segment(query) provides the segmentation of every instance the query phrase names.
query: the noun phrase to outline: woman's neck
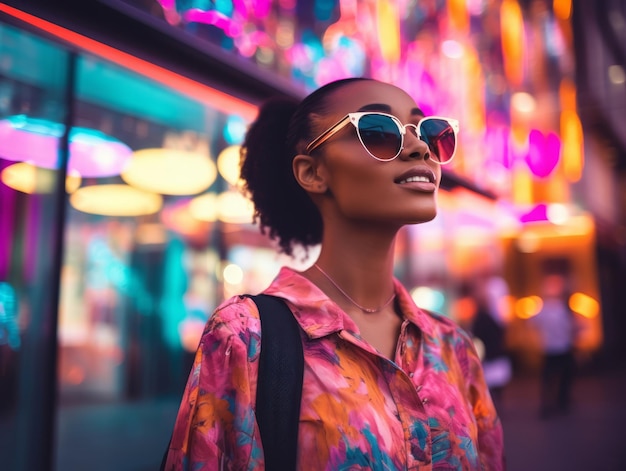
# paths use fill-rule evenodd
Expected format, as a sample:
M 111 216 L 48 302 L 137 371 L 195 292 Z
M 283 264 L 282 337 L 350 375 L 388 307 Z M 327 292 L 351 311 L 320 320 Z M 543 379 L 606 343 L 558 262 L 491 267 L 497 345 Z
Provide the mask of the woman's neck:
M 333 299 L 344 297 L 343 290 L 353 300 L 362 306 L 373 308 L 383 305 L 393 291 L 393 278 L 395 239 L 395 234 L 382 234 L 371 231 L 357 231 L 345 232 L 341 235 L 324 233 L 322 248 L 317 263 L 322 272 L 314 268 L 310 269 L 307 273 L 310 279 L 326 292 Z

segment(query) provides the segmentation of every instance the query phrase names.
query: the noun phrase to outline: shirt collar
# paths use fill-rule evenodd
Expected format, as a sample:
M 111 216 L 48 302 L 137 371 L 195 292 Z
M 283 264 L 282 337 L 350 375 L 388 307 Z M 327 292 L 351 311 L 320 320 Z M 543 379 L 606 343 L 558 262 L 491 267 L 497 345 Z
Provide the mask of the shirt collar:
M 319 288 L 305 277 L 288 267 L 283 267 L 270 286 L 266 289 L 265 293 L 285 299 L 291 306 L 297 321 L 310 338 L 319 338 L 343 330 L 358 332 L 358 328 L 349 316 Z M 433 320 L 424 310 L 418 308 L 407 290 L 398 280 L 394 278 L 394 287 L 398 303 L 404 319 L 414 324 L 423 332 L 428 335 L 433 335 Z

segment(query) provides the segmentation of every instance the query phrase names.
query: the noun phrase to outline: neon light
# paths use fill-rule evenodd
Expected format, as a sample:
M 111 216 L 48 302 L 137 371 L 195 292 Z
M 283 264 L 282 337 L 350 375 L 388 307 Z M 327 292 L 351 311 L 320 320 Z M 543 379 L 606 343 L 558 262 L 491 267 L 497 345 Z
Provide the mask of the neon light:
M 381 54 L 384 59 L 390 63 L 394 64 L 398 62 L 400 58 L 400 33 L 399 16 L 396 6 L 391 2 L 387 0 L 380 0 L 377 4 L 378 22 L 377 20 L 378 34 L 380 44 Z
M 572 0 L 553 0 L 553 8 L 555 16 L 560 19 L 564 20 L 568 20 L 570 17 L 572 9 Z
M 222 112 L 230 114 L 234 112 L 251 121 L 257 115 L 257 107 L 250 103 L 232 96 L 134 56 L 94 40 L 58 25 L 4 4 L 0 3 L 0 11 L 6 14 L 46 32 L 63 41 L 135 72 L 141 75 L 146 76 L 181 93 L 204 103 Z
M 523 66 L 525 40 L 523 16 L 521 8 L 517 1 L 513 0 L 503 0 L 500 8 L 501 28 L 504 68 L 507 79 L 515 85 L 520 85 L 523 79 L 524 65 Z
M 11 284 L 0 281 L 0 324 L 5 332 L 0 338 L 0 345 L 7 345 L 13 350 L 18 350 L 21 344 L 20 335 L 20 330 L 18 320 L 18 298 L 15 290 Z
M 526 157 L 526 161 L 530 169 L 534 175 L 541 178 L 545 178 L 553 172 L 559 162 L 561 149 L 561 141 L 557 135 L 551 132 L 546 135 L 535 129 L 532 129 L 529 135 L 529 146 L 528 153 Z
M 541 310 L 543 306 L 543 300 L 539 296 L 533 295 L 531 296 L 525 297 L 518 299 L 515 303 L 515 313 L 518 318 L 525 319 L 529 319 L 537 315 Z
M 58 157 L 59 153 L 59 139 L 63 134 L 66 127 L 62 124 L 42 119 L 31 118 L 24 115 L 16 115 L 0 120 L 0 156 L 8 160 L 29 162 L 39 167 L 50 169 L 59 169 Z M 84 177 L 99 177 L 119 175 L 131 156 L 132 151 L 126 144 L 99 131 L 87 128 L 73 127 L 70 133 L 70 154 L 68 170 Z
M 466 32 L 469 30 L 469 18 L 468 11 L 465 0 L 448 0 L 447 4 L 448 8 L 448 14 L 450 22 L 454 29 L 459 31 Z
M 561 113 L 560 122 L 561 133 L 563 140 L 563 166 L 566 177 L 570 182 L 575 182 L 581 179 L 584 164 L 584 156 L 583 131 L 581 122 L 579 116 L 575 111 L 566 110 Z
M 243 32 L 242 26 L 224 14 L 214 10 L 206 11 L 199 9 L 189 9 L 183 15 L 183 19 L 187 22 L 192 22 L 212 25 L 222 30 L 230 37 L 235 37 L 240 36 Z
M 585 317 L 590 319 L 594 318 L 598 316 L 600 312 L 600 305 L 598 301 L 592 297 L 586 294 L 579 292 L 575 292 L 569 299 L 569 305 L 572 310 L 577 313 Z
M 529 211 L 527 213 L 523 214 L 519 217 L 520 222 L 525 223 L 535 222 L 546 221 L 548 220 L 547 209 L 547 205 L 542 203 L 537 205 Z

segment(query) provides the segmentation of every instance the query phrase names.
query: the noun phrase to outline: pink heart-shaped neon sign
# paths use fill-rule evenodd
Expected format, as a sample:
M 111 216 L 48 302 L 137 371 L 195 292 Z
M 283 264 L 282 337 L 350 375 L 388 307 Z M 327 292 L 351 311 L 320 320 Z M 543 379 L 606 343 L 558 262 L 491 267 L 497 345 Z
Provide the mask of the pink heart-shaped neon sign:
M 555 133 L 551 132 L 545 135 L 539 130 L 531 130 L 529 137 L 529 144 L 528 153 L 525 159 L 532 173 L 538 177 L 544 178 L 550 175 L 554 170 L 559 162 L 561 146 L 561 140 Z

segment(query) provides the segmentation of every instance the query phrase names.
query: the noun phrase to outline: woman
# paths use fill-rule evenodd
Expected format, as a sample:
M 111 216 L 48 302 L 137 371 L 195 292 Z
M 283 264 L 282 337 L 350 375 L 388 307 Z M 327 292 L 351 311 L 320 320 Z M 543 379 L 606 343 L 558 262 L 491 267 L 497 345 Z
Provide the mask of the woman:
M 296 243 L 307 247 L 321 243 L 320 256 L 310 269 L 300 273 L 284 267 L 265 293 L 285 299 L 301 328 L 304 356 L 304 373 L 298 442 L 298 470 L 372 469 L 377 470 L 432 469 L 503 469 L 503 433 L 471 341 L 452 321 L 417 308 L 407 291 L 393 276 L 395 238 L 401 226 L 433 220 L 437 212 L 436 197 L 443 164 L 452 158 L 456 143 L 456 121 L 443 119 L 426 119 L 409 95 L 395 86 L 368 79 L 347 79 L 327 84 L 296 105 L 282 101 L 266 104 L 248 133 L 243 148 L 242 177 L 254 202 L 261 227 L 290 255 Z M 209 321 L 204 332 L 176 422 L 166 469 L 264 469 L 264 458 L 254 414 L 260 328 L 257 308 L 250 299 L 238 296 L 224 302 Z

